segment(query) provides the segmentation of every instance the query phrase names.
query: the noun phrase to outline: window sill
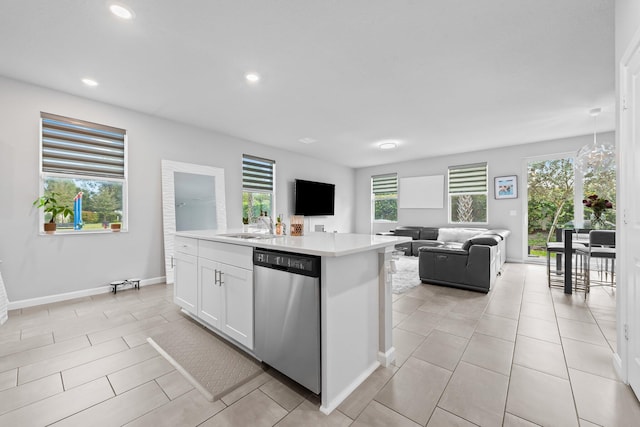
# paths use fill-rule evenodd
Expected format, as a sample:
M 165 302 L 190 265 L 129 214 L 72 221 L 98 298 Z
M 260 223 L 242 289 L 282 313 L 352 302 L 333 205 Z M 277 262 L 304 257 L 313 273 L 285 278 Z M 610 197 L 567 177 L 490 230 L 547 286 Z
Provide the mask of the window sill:
M 56 230 L 56 232 L 51 234 L 45 233 L 43 230 L 38 233 L 41 236 L 76 236 L 85 235 L 108 234 L 113 234 L 128 233 L 128 230 L 123 229 L 116 232 L 109 229 L 105 230 L 101 230 L 81 231 L 64 231 Z

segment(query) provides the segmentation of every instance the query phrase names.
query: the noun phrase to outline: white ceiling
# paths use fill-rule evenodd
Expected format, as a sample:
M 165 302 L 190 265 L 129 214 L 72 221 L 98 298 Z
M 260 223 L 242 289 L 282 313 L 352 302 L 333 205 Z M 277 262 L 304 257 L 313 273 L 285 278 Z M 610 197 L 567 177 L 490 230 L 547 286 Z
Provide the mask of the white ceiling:
M 597 106 L 604 109 L 597 123 L 599 131 L 614 129 L 614 0 L 191 0 L 177 1 L 121 0 L 137 14 L 129 23 L 111 15 L 106 0 L 0 0 L 0 75 L 224 133 L 353 167 L 358 167 L 592 133 L 595 126 L 587 111 Z M 398 139 L 401 145 L 393 152 L 376 149 L 379 140 Z M 252 70 L 263 76 L 259 84 L 249 85 L 243 76 Z M 89 89 L 79 80 L 90 76 L 101 84 Z M 298 142 L 305 136 L 318 141 L 309 145 Z

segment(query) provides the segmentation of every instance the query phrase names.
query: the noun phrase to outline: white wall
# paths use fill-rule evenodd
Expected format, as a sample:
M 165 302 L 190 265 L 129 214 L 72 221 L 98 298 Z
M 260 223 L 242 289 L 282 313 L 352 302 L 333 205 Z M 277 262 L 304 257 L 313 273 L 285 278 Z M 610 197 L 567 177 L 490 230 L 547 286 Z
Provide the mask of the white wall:
M 276 196 L 277 212 L 284 214 L 287 224 L 291 209 L 292 186 L 295 178 L 318 180 L 336 184 L 336 208 L 334 217 L 312 218 L 307 224 L 323 223 L 331 231 L 354 232 L 354 170 L 308 157 L 197 128 L 0 77 L 0 222 L 0 257 L 3 261 L 2 272 L 10 302 L 90 289 L 132 276 L 148 279 L 164 276 L 162 236 L 160 161 L 164 159 L 221 167 L 225 168 L 227 217 L 229 227 L 241 227 L 241 155 L 245 153 L 275 160 L 277 169 Z M 38 212 L 31 203 L 39 195 L 39 119 L 41 111 L 123 128 L 128 131 L 129 151 L 129 232 L 85 235 L 68 235 L 42 236 L 38 234 Z
M 615 0 L 615 48 L 616 70 L 624 51 L 633 37 L 640 27 L 640 2 L 637 0 Z M 616 81 L 618 76 L 616 73 Z
M 356 232 L 363 233 L 387 231 L 398 225 L 411 225 L 440 227 L 448 224 L 448 202 L 446 192 L 446 178 L 448 166 L 487 162 L 489 177 L 488 227 L 508 229 L 512 232 L 507 243 L 507 260 L 512 261 L 522 261 L 526 254 L 525 244 L 527 231 L 524 216 L 526 212 L 526 167 L 527 159 L 564 153 L 576 153 L 581 146 L 594 142 L 592 134 L 577 137 L 532 143 L 497 149 L 478 151 L 455 155 L 421 159 L 405 162 L 358 169 L 356 173 Z M 399 209 L 397 223 L 371 223 L 370 176 L 385 173 L 398 173 L 398 178 L 418 176 L 445 175 L 445 201 L 443 209 Z M 494 176 L 518 175 L 518 199 L 494 199 Z M 614 133 L 598 134 L 598 141 L 614 143 Z M 515 216 L 510 215 L 515 210 Z

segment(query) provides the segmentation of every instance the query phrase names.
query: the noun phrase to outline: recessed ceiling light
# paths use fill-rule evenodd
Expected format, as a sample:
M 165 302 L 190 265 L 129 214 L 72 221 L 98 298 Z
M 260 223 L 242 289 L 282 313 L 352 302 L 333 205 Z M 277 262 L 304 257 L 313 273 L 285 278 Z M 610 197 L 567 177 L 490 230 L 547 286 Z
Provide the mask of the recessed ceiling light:
M 398 144 L 396 141 L 386 141 L 379 143 L 378 148 L 382 150 L 389 150 L 397 148 Z
M 251 83 L 255 83 L 259 81 L 260 79 L 260 75 L 256 73 L 249 73 L 245 75 L 246 80 L 250 82 Z
M 309 144 L 317 142 L 317 140 L 308 137 L 304 137 L 304 138 L 299 139 L 299 143 L 300 142 L 304 144 Z
M 133 19 L 135 15 L 133 11 L 127 7 L 123 5 L 114 3 L 114 4 L 110 5 L 109 9 L 113 14 L 122 19 L 129 20 Z
M 92 87 L 98 86 L 98 82 L 92 79 L 88 78 L 83 78 L 82 81 L 85 85 Z

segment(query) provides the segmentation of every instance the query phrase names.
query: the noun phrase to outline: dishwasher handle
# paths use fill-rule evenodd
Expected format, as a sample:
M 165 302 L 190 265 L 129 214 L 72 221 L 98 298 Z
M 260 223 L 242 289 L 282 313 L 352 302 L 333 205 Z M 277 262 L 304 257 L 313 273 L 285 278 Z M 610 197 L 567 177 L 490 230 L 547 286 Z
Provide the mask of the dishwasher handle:
M 288 272 L 291 270 L 289 267 L 270 264 L 267 266 L 262 265 L 264 266 L 264 267 L 272 269 L 281 271 Z

